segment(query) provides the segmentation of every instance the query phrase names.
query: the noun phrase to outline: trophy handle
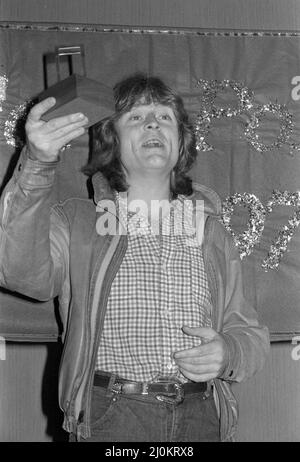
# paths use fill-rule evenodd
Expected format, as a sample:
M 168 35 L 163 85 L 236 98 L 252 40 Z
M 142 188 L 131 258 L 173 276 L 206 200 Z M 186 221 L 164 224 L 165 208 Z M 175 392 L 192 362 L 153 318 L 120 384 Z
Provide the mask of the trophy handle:
M 57 78 L 59 82 L 61 80 L 60 67 L 60 57 L 63 56 L 70 56 L 71 60 L 71 64 L 73 55 L 80 55 L 81 57 L 81 61 L 82 65 L 83 75 L 86 76 L 85 52 L 83 45 L 78 45 L 76 46 L 72 46 L 56 47 L 55 50 L 55 58 L 56 62 Z

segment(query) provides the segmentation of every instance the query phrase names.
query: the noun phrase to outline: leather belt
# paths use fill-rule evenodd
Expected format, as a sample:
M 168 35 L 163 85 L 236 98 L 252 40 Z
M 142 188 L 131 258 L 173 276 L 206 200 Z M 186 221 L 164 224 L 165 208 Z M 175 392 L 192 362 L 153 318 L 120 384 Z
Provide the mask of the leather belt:
M 198 393 L 207 393 L 208 389 L 207 382 L 191 382 L 183 383 L 164 380 L 150 383 L 146 382 L 140 382 L 130 381 L 111 374 L 96 372 L 94 376 L 94 386 L 97 386 L 108 389 L 113 392 L 119 394 L 136 394 L 147 395 L 151 393 L 155 394 L 156 399 L 172 404 L 182 402 L 184 398 L 185 394 Z

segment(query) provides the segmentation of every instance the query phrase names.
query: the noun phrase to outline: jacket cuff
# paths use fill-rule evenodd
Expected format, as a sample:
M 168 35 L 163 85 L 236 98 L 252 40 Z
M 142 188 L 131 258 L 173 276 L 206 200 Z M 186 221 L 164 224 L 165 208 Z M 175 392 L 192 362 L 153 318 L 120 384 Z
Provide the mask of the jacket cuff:
M 19 183 L 24 187 L 49 187 L 53 185 L 56 171 L 56 167 L 59 163 L 59 160 L 50 162 L 45 162 L 37 160 L 34 160 L 29 157 L 29 153 L 26 148 L 21 155 L 15 171 Z
M 222 337 L 227 347 L 227 364 L 219 377 L 220 379 L 228 381 L 234 381 L 236 375 L 237 375 L 241 357 L 239 347 L 231 335 L 223 333 L 219 333 Z

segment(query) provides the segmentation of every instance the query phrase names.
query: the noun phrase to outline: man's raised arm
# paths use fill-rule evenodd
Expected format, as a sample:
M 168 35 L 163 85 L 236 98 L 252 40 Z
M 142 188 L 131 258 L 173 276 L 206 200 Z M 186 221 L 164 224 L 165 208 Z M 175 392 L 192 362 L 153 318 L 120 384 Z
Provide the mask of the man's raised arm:
M 25 128 L 27 141 L 13 176 L 2 194 L 0 206 L 0 285 L 9 289 L 40 300 L 47 300 L 58 294 L 60 286 L 65 275 L 65 267 L 67 259 L 68 233 L 67 223 L 64 217 L 51 209 L 51 193 L 56 169 L 59 162 L 59 154 L 62 147 L 84 133 L 87 119 L 83 114 L 73 114 L 53 119 L 47 122 L 42 121 L 42 115 L 55 104 L 55 98 L 48 98 L 34 106 L 29 113 Z

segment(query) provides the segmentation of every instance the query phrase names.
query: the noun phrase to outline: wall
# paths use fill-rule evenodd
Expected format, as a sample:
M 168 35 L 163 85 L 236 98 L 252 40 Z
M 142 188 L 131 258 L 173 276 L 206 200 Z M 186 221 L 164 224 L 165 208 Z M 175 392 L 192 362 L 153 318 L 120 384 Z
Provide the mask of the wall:
M 233 391 L 239 402 L 239 422 L 237 436 L 237 441 L 246 442 L 300 442 L 300 414 L 299 410 L 300 396 L 300 366 L 299 361 L 292 359 L 296 351 L 293 345 L 286 343 L 278 343 L 272 345 L 271 352 L 263 370 L 243 384 L 234 384 Z
M 170 27 L 216 29 L 300 31 L 300 2 L 295 0 L 130 0 L 48 0 L 0 0 L 0 21 L 71 23 L 81 23 L 119 26 Z M 240 422 L 238 436 L 239 441 L 300 441 L 300 414 L 298 410 L 300 399 L 300 372 L 299 363 L 291 358 L 292 345 L 279 343 L 272 345 L 272 351 L 264 370 L 243 385 L 237 384 L 234 388 L 240 404 Z M 52 438 L 47 430 L 50 421 L 54 421 L 48 405 L 44 406 L 42 399 L 38 394 L 45 381 L 45 370 L 50 370 L 53 386 L 56 382 L 55 369 L 58 355 L 56 346 L 9 344 L 6 362 L 0 361 L 0 380 L 7 393 L 1 392 L 0 403 L 0 415 L 5 416 L 5 421 L 0 419 L 0 440 L 21 441 L 46 441 Z M 28 360 L 30 365 L 29 370 L 24 371 L 22 364 Z M 8 391 L 14 402 L 7 402 Z
M 57 378 L 58 371 L 57 366 L 61 351 L 59 343 L 38 344 L 24 343 L 7 343 L 5 351 L 6 360 L 0 360 L 0 442 L 40 442 L 65 441 L 67 434 L 61 429 L 62 421 L 62 416 L 57 407 Z
M 0 0 L 0 21 L 23 21 L 64 22 L 96 24 L 171 27 L 213 28 L 240 29 L 287 30 L 295 30 L 300 29 L 300 2 L 296 0 L 63 0 L 4 0 Z

